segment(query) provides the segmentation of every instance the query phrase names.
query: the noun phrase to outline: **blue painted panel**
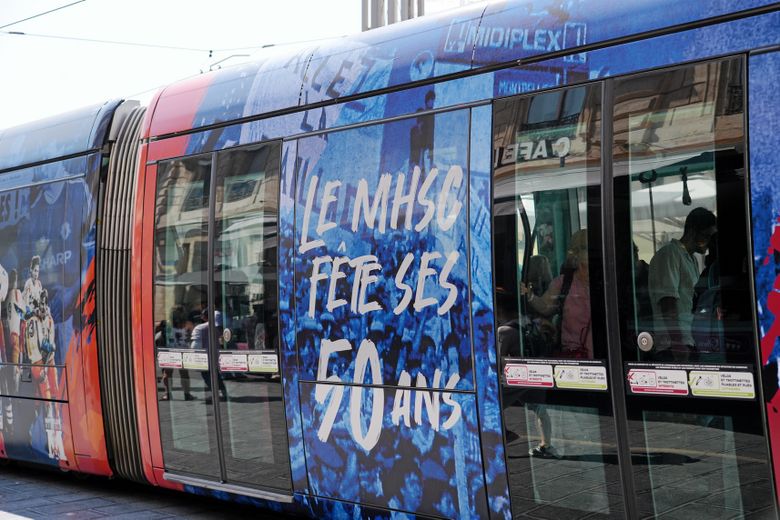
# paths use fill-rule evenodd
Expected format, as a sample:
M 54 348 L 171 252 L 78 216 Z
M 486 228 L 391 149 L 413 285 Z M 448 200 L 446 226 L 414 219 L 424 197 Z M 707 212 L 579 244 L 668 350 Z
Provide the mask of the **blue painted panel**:
M 429 91 L 434 93 L 433 108 L 441 108 L 462 103 L 471 103 L 496 97 L 504 97 L 542 89 L 581 83 L 589 80 L 619 75 L 691 61 L 706 59 L 776 44 L 780 41 L 776 29 L 780 24 L 780 12 L 641 41 L 623 46 L 588 52 L 587 66 L 561 58 L 476 76 L 454 80 L 288 115 L 276 117 L 203 133 L 192 137 L 188 153 L 196 153 L 234 146 L 236 134 L 241 145 L 319 130 L 335 129 L 341 126 L 413 113 L 425 107 L 425 98 Z
M 589 53 L 590 73 L 591 78 L 613 76 L 685 62 L 697 61 L 750 50 L 780 43 L 780 12 L 776 11 L 770 14 L 710 26 L 696 30 L 653 38 L 620 47 Z
M 276 49 L 263 49 L 265 54 L 253 78 L 251 69 L 246 71 L 252 81 L 246 100 L 243 106 L 242 117 L 263 113 L 271 112 L 300 104 L 302 84 L 304 78 L 305 66 L 314 50 L 309 46 L 292 45 Z M 236 95 L 237 101 L 240 96 Z
M 495 72 L 493 94 L 499 97 L 529 92 L 541 89 L 569 85 L 595 79 L 614 76 L 747 51 L 751 49 L 774 45 L 780 42 L 780 11 L 769 14 L 706 27 L 695 30 L 661 36 L 624 45 L 588 52 L 587 68 L 560 58 Z
M 492 94 L 492 76 L 487 74 L 453 80 L 391 93 L 384 95 L 384 117 L 394 117 L 408 114 L 427 109 L 443 108 L 455 105 L 478 102 L 490 98 Z
M 442 76 L 471 68 L 471 47 L 454 49 L 447 46 L 448 35 L 454 31 L 460 31 L 462 26 L 478 24 L 485 6 L 470 6 L 458 12 L 458 22 L 452 20 L 452 14 L 447 12 L 415 19 L 399 24 L 362 33 L 349 38 L 324 45 L 315 52 L 307 75 L 310 86 L 320 87 L 310 94 L 309 101 L 317 101 L 364 93 L 379 89 Z
M 462 407 L 451 404 L 447 393 L 420 391 L 420 402 L 406 401 L 412 419 L 409 426 L 393 407 L 394 394 L 411 396 L 418 389 L 473 391 L 473 359 L 469 318 L 467 238 L 469 110 L 460 110 L 405 119 L 299 139 L 295 212 L 295 308 L 301 396 L 308 474 L 312 493 L 399 509 L 450 515 L 476 516 L 485 511 L 473 502 L 485 499 L 478 442 L 462 444 L 461 434 L 478 438 L 474 395 L 458 393 L 451 399 L 464 400 Z M 421 468 L 434 484 L 442 467 L 445 481 L 457 474 L 456 482 L 435 491 L 414 492 L 415 477 L 410 468 Z M 456 472 L 441 460 L 442 454 L 467 446 L 470 451 Z M 360 386 L 310 384 L 306 381 L 355 383 Z M 384 394 L 374 407 L 368 395 Z M 442 447 L 429 453 L 434 436 Z M 361 385 L 388 385 L 386 392 Z M 353 485 L 357 481 L 367 483 L 360 491 Z M 400 474 L 409 475 L 409 481 L 398 481 Z M 339 488 L 347 481 L 353 491 Z
M 288 440 L 293 488 L 297 492 L 308 493 L 308 487 L 305 464 L 299 402 L 297 359 L 295 340 L 294 272 L 293 265 L 288 259 L 292 258 L 294 249 L 293 241 L 294 231 L 294 207 L 296 142 L 285 143 L 282 152 L 282 167 L 280 180 L 278 261 L 279 301 L 279 317 L 282 358 L 281 359 L 283 389 L 285 402 L 285 412 L 288 428 Z
M 305 430 L 306 453 L 312 492 L 317 495 L 423 514 L 439 515 L 449 518 L 485 518 L 487 514 L 476 418 L 475 399 L 473 394 L 373 388 L 301 383 L 302 419 L 308 424 L 322 424 L 329 406 L 317 402 L 317 388 L 334 396 L 343 390 L 343 402 L 337 409 L 333 428 L 324 440 L 314 428 Z M 354 440 L 357 435 L 370 435 L 373 412 L 381 422 L 380 434 L 376 445 L 368 451 L 357 447 Z M 395 408 L 406 410 L 409 415 L 393 419 Z M 416 414 L 422 408 L 419 424 Z M 408 416 L 409 426 L 404 425 Z
M 315 381 L 322 370 L 346 381 L 354 381 L 355 360 L 361 343 L 366 337 L 375 343 L 382 363 L 382 372 L 373 381 L 383 384 L 396 384 L 404 373 L 414 381 L 422 375 L 429 385 L 439 376 L 442 387 L 455 376 L 457 390 L 473 390 L 472 356 L 468 330 L 469 313 L 466 289 L 468 281 L 466 237 L 468 110 L 408 119 L 317 136 L 299 140 L 296 206 L 296 300 L 300 378 Z M 347 339 L 353 348 L 323 354 L 321 340 Z M 368 266 L 356 280 L 358 261 Z M 341 263 L 336 271 L 331 270 L 335 262 Z M 327 370 L 320 363 L 329 362 Z
M 260 62 L 219 71 L 208 85 L 193 79 L 191 89 L 185 86 L 172 89 L 187 93 L 189 103 L 197 103 L 198 96 L 192 96 L 189 90 L 207 89 L 193 122 L 194 129 L 215 122 L 259 115 L 300 105 L 358 95 L 469 70 L 473 68 L 525 59 L 646 32 L 773 4 L 768 0 L 717 0 L 690 2 L 674 0 L 644 0 L 616 3 L 611 0 L 514 0 L 485 6 L 472 6 L 369 31 L 349 37 L 330 40 L 313 47 L 287 48 L 268 50 L 276 53 Z M 572 73 L 586 74 L 596 69 L 586 53 L 574 53 L 561 59 L 562 65 L 556 68 Z M 377 117 L 382 107 L 361 102 L 348 105 L 350 121 Z M 338 120 L 337 109 L 324 108 L 313 120 L 331 125 Z M 540 77 L 526 80 L 539 85 L 550 85 L 551 81 L 543 70 Z M 235 141 L 237 136 L 226 132 L 226 140 Z M 163 95 L 161 104 L 174 102 Z
M 21 187 L 43 184 L 59 180 L 82 177 L 86 174 L 88 165 L 86 156 L 70 159 L 11 171 L 0 175 L 0 192 L 17 189 Z M 4 211 L 13 212 L 15 204 L 13 201 L 5 203 L 10 206 Z M 8 200 L 8 195 L 4 197 Z
M 98 148 L 103 144 L 108 125 L 119 102 L 114 101 L 88 107 L 49 118 L 0 131 L 0 170 L 12 168 L 65 156 L 81 153 Z
M 324 43 L 315 50 L 307 70 L 303 91 L 303 104 L 340 98 L 346 96 L 388 87 L 393 68 L 394 48 L 384 49 L 359 36 L 354 38 L 333 40 Z
M 493 74 L 493 95 L 497 98 L 511 96 L 561 86 L 584 82 L 590 79 L 590 71 L 584 70 L 578 65 L 571 66 L 559 59 L 498 71 Z
M 244 64 L 215 72 L 212 81 L 197 88 L 205 89 L 205 93 L 192 123 L 192 129 L 240 118 L 298 106 L 302 99 L 302 86 L 307 64 L 313 51 L 312 47 L 296 47 L 286 46 L 279 49 L 269 49 L 263 51 L 266 55 L 258 62 Z M 219 137 L 213 146 L 220 148 L 235 145 L 241 135 L 238 130 L 231 128 L 219 130 Z M 261 140 L 262 135 L 252 134 L 243 138 L 249 138 L 254 142 Z
M 205 85 L 207 92 L 193 124 L 194 128 L 221 121 L 266 113 L 285 108 L 360 94 L 469 69 L 471 57 L 470 52 L 455 56 L 441 51 L 446 34 L 451 30 L 448 13 L 418 19 L 399 25 L 370 31 L 348 38 L 333 39 L 319 44 L 316 48 L 302 47 L 297 49 L 283 48 L 277 55 L 258 64 L 252 64 L 219 71 L 210 85 Z M 343 124 L 382 117 L 382 103 L 367 106 L 362 102 L 355 105 L 347 104 Z M 300 132 L 323 128 L 323 121 L 336 122 L 342 110 L 328 107 L 309 115 L 309 122 L 302 122 Z M 464 16 L 469 20 L 478 21 L 484 7 L 472 8 Z M 263 133 L 254 131 L 250 135 L 254 141 L 259 140 Z M 227 140 L 235 137 L 228 133 Z
M 214 72 L 212 80 L 206 85 L 199 85 L 195 87 L 205 90 L 191 125 L 192 129 L 232 120 L 243 117 L 245 107 L 262 101 L 258 99 L 255 103 L 249 99 L 249 95 L 253 90 L 256 78 L 262 78 L 258 71 L 263 68 L 264 62 L 254 62 Z M 204 148 L 216 149 L 228 147 L 238 143 L 239 137 L 237 129 L 230 127 L 219 129 L 213 132 L 207 132 L 192 137 L 187 148 L 187 154 L 193 154 Z M 176 103 L 175 95 L 166 95 L 167 90 L 161 97 L 159 104 L 169 103 Z M 182 95 L 189 98 L 194 96 L 191 92 L 185 91 Z M 186 107 L 182 106 L 182 112 L 186 112 Z M 297 100 L 292 105 L 297 104 Z
M 755 280 L 761 343 L 761 360 L 763 365 L 763 382 L 770 442 L 777 490 L 777 477 L 780 466 L 780 381 L 777 368 L 780 360 L 780 191 L 777 187 L 780 168 L 780 157 L 777 152 L 780 147 L 780 84 L 777 80 L 780 69 L 780 52 L 751 57 L 749 64 L 749 126 L 750 148 L 749 153 Z
M 774 261 L 767 262 L 767 253 L 772 251 L 775 245 L 770 242 L 776 227 L 780 221 L 780 190 L 775 189 L 780 171 L 780 156 L 776 153 L 780 146 L 780 109 L 777 102 L 780 97 L 780 84 L 777 80 L 777 75 L 780 70 L 780 52 L 752 57 L 749 64 L 749 124 L 750 146 L 750 169 L 754 251 L 756 256 L 756 283 L 759 300 L 759 319 L 762 332 L 770 330 L 774 319 L 773 314 L 767 306 L 767 297 L 772 291 L 776 273 Z M 772 356 L 780 358 L 780 350 Z
M 276 50 L 261 62 L 242 65 L 217 72 L 213 81 L 200 87 L 205 89 L 205 97 L 198 107 L 192 127 L 197 128 L 240 118 L 298 106 L 301 102 L 306 103 L 309 95 L 301 91 L 307 65 L 313 51 L 310 47 L 293 48 L 285 47 L 281 50 Z M 305 115 L 300 113 L 292 116 L 256 121 L 249 124 L 228 126 L 192 135 L 188 141 L 187 154 L 192 154 L 229 148 L 243 143 L 252 143 L 310 131 L 317 128 L 307 123 Z
M 493 82 L 493 74 L 485 74 L 381 95 L 368 98 L 235 125 L 203 132 L 191 136 L 187 148 L 188 155 L 225 149 L 236 145 L 235 138 L 238 134 L 238 144 L 247 144 L 276 139 L 323 130 L 332 130 L 344 126 L 358 124 L 386 118 L 413 114 L 426 108 L 426 96 L 433 92 L 431 108 L 437 109 L 460 104 L 473 103 L 488 99 L 492 96 Z
M 412 113 L 425 107 L 425 99 L 428 92 L 434 91 L 433 107 L 438 108 L 490 98 L 491 94 L 500 97 L 632 72 L 741 51 L 777 43 L 778 37 L 774 29 L 779 22 L 778 13 L 712 26 L 697 30 L 659 37 L 623 46 L 590 52 L 587 67 L 561 58 L 530 65 L 408 90 L 311 110 L 303 113 L 277 117 L 204 133 L 192 139 L 190 154 L 236 145 L 235 136 L 239 134 L 239 142 L 243 144 L 318 130 L 331 129 L 346 125 Z
M 770 0 L 716 0 L 689 2 L 674 0 L 636 0 L 628 2 L 616 2 L 612 0 L 514 0 L 489 5 L 479 27 L 472 25 L 463 26 L 457 37 L 462 46 L 474 45 L 474 66 L 503 62 L 532 57 L 664 28 L 693 22 L 770 4 Z M 569 56 L 565 60 L 573 66 L 587 65 L 587 57 L 584 53 Z
M 482 454 L 484 465 L 489 508 L 493 517 L 511 518 L 501 411 L 499 400 L 500 389 L 497 371 L 497 354 L 494 332 L 492 264 L 491 169 L 492 133 L 492 107 L 485 106 L 472 109 L 470 155 L 470 260 L 471 282 L 470 286 L 477 394 L 477 402 L 481 426 Z

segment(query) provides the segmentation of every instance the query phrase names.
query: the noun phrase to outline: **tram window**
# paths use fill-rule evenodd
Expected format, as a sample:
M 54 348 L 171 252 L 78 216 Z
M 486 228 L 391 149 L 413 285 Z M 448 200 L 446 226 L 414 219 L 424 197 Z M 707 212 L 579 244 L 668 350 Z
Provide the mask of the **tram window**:
M 189 369 L 180 364 L 178 369 L 162 367 L 168 356 L 182 356 L 181 351 L 188 350 L 205 358 L 205 347 L 196 331 L 201 324 L 208 301 L 207 283 L 208 203 L 211 163 L 208 158 L 197 157 L 166 162 L 159 164 L 155 216 L 155 228 L 154 301 L 155 341 L 158 359 L 157 384 L 160 402 L 160 424 L 167 468 L 200 475 L 218 476 L 220 471 L 215 438 L 212 434 L 215 428 L 213 416 L 209 416 L 203 398 L 208 393 L 207 366 L 202 366 L 201 370 Z
M 497 120 L 511 120 L 512 124 L 500 125 L 496 136 L 497 162 L 494 179 L 495 259 L 496 285 L 495 290 L 499 348 L 501 356 L 532 358 L 566 357 L 583 359 L 606 358 L 602 341 L 594 342 L 594 335 L 602 332 L 599 325 L 594 325 L 591 289 L 601 281 L 599 210 L 599 146 L 594 140 L 600 126 L 593 97 L 596 90 L 583 87 L 514 100 L 497 106 Z
M 542 124 L 548 124 L 552 120 L 558 120 L 560 115 L 560 105 L 561 99 L 564 95 L 564 91 L 555 91 L 543 96 L 538 96 L 531 99 L 525 124 L 527 125 Z M 565 96 L 569 97 L 568 91 Z
M 189 347 L 193 323 L 199 322 L 200 314 L 207 302 L 208 200 L 210 161 L 202 159 L 186 159 L 161 164 L 158 179 L 158 196 L 155 219 L 156 224 L 155 301 L 155 322 L 166 330 L 156 341 L 157 345 L 170 348 Z M 177 338 L 173 332 L 175 328 L 181 335 Z
M 217 309 L 223 316 L 223 327 L 232 331 L 220 344 L 220 349 L 255 350 L 275 350 L 278 342 L 276 264 L 278 168 L 277 147 L 267 146 L 260 149 L 239 150 L 221 155 L 218 164 L 216 198 L 215 274 Z
M 614 163 L 617 235 L 631 240 L 618 240 L 618 263 L 622 263 L 628 294 L 622 294 L 621 308 L 633 311 L 622 317 L 627 360 L 718 363 L 754 361 L 753 321 L 750 301 L 748 267 L 750 261 L 746 221 L 743 116 L 740 100 L 742 69 L 737 59 L 677 69 L 616 82 L 614 121 Z M 636 336 L 645 331 L 653 337 L 652 348 L 639 349 Z

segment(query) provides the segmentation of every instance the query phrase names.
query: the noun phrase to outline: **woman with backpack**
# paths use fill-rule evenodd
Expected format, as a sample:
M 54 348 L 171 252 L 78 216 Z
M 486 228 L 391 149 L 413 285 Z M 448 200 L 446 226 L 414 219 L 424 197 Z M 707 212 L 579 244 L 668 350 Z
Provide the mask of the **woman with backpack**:
M 570 240 L 567 259 L 560 275 L 553 279 L 545 293 L 537 298 L 532 291 L 526 291 L 528 304 L 534 312 L 547 317 L 558 316 L 560 325 L 560 343 L 553 350 L 553 357 L 577 359 L 590 359 L 594 358 L 592 336 L 588 253 L 587 230 L 581 229 L 573 234 Z

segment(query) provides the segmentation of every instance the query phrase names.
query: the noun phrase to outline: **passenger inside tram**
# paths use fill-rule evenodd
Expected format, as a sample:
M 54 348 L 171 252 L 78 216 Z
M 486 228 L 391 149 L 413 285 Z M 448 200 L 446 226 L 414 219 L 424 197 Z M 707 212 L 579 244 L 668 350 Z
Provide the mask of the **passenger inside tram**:
M 560 344 L 553 353 L 555 357 L 579 359 L 593 359 L 593 342 L 591 326 L 590 295 L 587 230 L 582 229 L 572 234 L 567 251 L 567 258 L 560 275 L 553 279 L 546 291 L 538 298 L 530 286 L 523 285 L 521 289 L 527 299 L 530 309 L 544 317 L 559 317 Z
M 633 270 L 634 285 L 633 289 L 637 316 L 639 320 L 646 321 L 652 319 L 652 307 L 650 302 L 649 287 L 649 264 L 644 260 L 640 258 L 638 246 L 633 242 Z M 629 293 L 623 297 L 630 301 L 631 297 L 631 287 L 627 287 Z
M 706 254 L 712 237 L 717 232 L 717 219 L 712 212 L 702 207 L 698 207 L 691 211 L 686 218 L 682 237 L 678 240 L 674 239 L 659 249 L 650 262 L 649 279 L 649 289 L 653 311 L 655 335 L 654 360 L 681 362 L 696 361 L 696 342 L 693 337 L 694 305 L 695 290 L 700 278 L 699 267 L 693 253 Z
M 526 296 L 528 316 L 538 315 L 535 324 L 533 319 L 526 325 L 538 328 L 538 334 L 543 341 L 547 341 L 553 357 L 576 359 L 594 359 L 592 334 L 587 229 L 580 229 L 572 235 L 567 248 L 567 257 L 559 276 L 555 277 L 544 292 L 538 297 L 530 283 L 521 285 L 521 291 Z M 546 403 L 538 402 L 528 404 L 527 408 L 535 413 L 537 434 L 539 438 L 538 445 L 529 449 L 529 456 L 544 458 L 558 458 L 559 454 L 552 444 L 552 426 Z M 552 323 L 557 323 L 557 328 L 545 325 Z M 551 328 L 556 332 L 550 337 Z M 529 262 L 529 271 L 531 266 L 539 267 Z
M 695 294 L 694 299 L 692 334 L 696 347 L 696 353 L 700 362 L 713 362 L 722 363 L 726 362 L 726 350 L 724 330 L 724 318 L 726 314 L 721 291 L 720 263 L 718 251 L 718 232 L 711 237 L 708 253 L 704 260 L 704 269 L 701 273 L 694 289 Z

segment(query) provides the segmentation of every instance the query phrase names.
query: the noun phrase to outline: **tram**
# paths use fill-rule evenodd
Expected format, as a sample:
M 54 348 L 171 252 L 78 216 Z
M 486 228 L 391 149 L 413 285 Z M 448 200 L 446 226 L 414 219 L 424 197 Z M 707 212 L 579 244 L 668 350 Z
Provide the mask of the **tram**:
M 117 477 L 311 517 L 582 518 L 776 518 L 780 453 L 780 320 L 780 194 L 776 180 L 780 165 L 780 4 L 762 0 L 700 1 L 521 0 L 476 5 L 349 37 L 269 51 L 261 61 L 203 75 L 162 88 L 146 108 L 126 99 L 113 101 L 0 132 L 0 456 L 85 473 Z

